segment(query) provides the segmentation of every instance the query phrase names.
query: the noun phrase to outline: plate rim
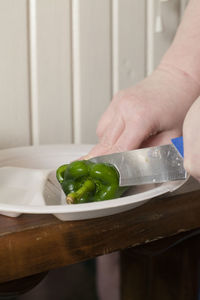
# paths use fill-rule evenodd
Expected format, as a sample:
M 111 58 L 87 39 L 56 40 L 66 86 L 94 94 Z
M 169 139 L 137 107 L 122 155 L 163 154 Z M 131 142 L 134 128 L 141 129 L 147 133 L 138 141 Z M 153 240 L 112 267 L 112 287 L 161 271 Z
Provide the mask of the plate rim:
M 174 191 L 183 185 L 185 181 L 179 181 L 175 182 L 170 182 L 164 183 L 153 189 L 148 190 L 141 193 L 136 194 L 138 197 L 134 200 L 134 195 L 130 195 L 115 199 L 98 202 L 87 203 L 81 204 L 67 205 L 69 204 L 61 205 L 17 205 L 2 203 L 0 201 L 0 212 L 12 212 L 16 213 L 39 214 L 75 214 L 106 210 L 119 209 L 120 213 L 120 208 L 132 206 L 137 203 L 147 201 L 151 199 L 167 193 Z M 8 155 L 17 157 L 17 154 L 26 151 L 26 154 L 32 154 L 35 150 L 39 150 L 49 151 L 50 148 L 53 152 L 59 149 L 65 148 L 66 152 L 73 149 L 73 153 L 69 153 L 70 155 L 74 154 L 74 150 L 78 147 L 79 151 L 76 149 L 75 153 L 81 156 L 92 148 L 94 146 L 91 144 L 50 144 L 48 145 L 35 145 L 3 149 L 0 149 L 0 166 L 2 166 L 2 160 L 1 154 Z M 155 193 L 152 196 L 152 191 Z M 64 149 L 62 153 L 65 153 Z M 141 195 L 143 196 L 141 199 Z

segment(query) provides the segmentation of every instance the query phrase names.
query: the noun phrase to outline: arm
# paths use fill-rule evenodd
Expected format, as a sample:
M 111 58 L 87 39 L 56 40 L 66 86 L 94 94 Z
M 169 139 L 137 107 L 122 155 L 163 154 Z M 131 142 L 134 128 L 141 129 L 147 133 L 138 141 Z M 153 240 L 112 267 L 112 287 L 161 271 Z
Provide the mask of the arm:
M 148 77 L 133 87 L 127 90 L 119 92 L 114 98 L 106 111 L 101 118 L 97 128 L 97 134 L 99 138 L 99 142 L 88 155 L 93 156 L 109 153 L 134 149 L 140 147 L 169 143 L 171 138 L 175 137 L 182 134 L 182 128 L 184 119 L 189 109 L 192 104 L 200 94 L 200 0 L 191 0 L 187 8 L 172 45 L 164 56 L 158 68 Z
M 171 46 L 162 60 L 161 64 L 171 67 L 176 68 L 185 74 L 185 76 L 189 76 L 198 85 L 200 85 L 200 0 L 190 0 L 185 12 L 183 19 L 178 29 L 174 40 Z
M 197 91 L 200 84 L 200 0 L 190 0 L 182 22 L 180 25 L 173 43 L 161 62 L 161 66 L 168 68 L 174 67 L 181 71 L 183 75 L 194 83 L 189 85 L 189 95 L 191 95 L 195 89 L 195 83 L 197 86 Z M 185 154 L 184 163 L 186 170 L 198 180 L 200 181 L 200 136 L 198 131 L 200 130 L 200 97 L 194 103 L 189 110 L 184 121 L 183 129 L 184 145 L 184 152 Z M 188 97 L 187 102 L 191 105 L 195 99 L 195 97 Z
M 194 177 L 199 181 L 200 181 L 200 133 L 199 135 L 200 127 L 200 98 L 194 102 L 194 103 L 189 110 L 185 119 L 183 127 L 184 147 L 184 166 L 185 168 L 188 172 L 190 174 Z

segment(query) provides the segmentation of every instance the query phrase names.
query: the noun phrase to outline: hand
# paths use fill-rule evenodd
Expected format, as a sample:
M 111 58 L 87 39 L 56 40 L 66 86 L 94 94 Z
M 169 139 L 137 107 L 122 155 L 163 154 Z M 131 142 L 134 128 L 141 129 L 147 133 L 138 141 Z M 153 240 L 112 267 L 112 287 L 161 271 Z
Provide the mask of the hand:
M 198 93 L 196 85 L 188 75 L 180 71 L 168 66 L 162 65 L 150 76 L 133 87 L 127 90 L 119 92 L 113 99 L 107 110 L 100 119 L 97 129 L 97 134 L 99 138 L 99 142 L 90 152 L 86 158 L 111 153 L 124 151 L 142 147 L 164 144 L 170 142 L 171 138 L 176 137 L 182 134 L 182 127 L 185 116 L 191 104 L 196 98 Z
M 200 98 L 198 98 L 191 107 L 186 116 L 183 127 L 184 149 L 184 166 L 188 173 L 194 177 L 199 181 L 200 181 L 200 136 L 199 132 L 200 128 Z

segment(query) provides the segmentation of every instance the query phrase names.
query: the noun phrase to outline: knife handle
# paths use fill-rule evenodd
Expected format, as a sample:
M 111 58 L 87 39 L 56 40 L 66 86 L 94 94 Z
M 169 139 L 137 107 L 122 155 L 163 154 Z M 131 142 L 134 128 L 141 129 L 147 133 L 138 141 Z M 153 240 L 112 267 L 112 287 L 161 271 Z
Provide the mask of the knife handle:
M 183 137 L 181 136 L 182 137 L 178 137 L 171 140 L 173 144 L 181 155 L 183 158 L 184 156 L 184 152 L 183 141 Z

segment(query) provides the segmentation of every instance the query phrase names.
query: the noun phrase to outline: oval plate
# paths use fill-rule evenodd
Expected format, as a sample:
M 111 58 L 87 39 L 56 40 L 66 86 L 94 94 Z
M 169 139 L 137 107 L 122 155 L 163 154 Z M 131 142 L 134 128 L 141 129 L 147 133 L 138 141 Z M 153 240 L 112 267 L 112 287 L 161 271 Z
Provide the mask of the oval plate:
M 49 190 L 44 197 L 44 201 L 39 205 L 34 205 L 34 203 L 27 203 L 22 205 L 16 204 L 9 204 L 0 199 L 0 213 L 7 216 L 16 217 L 22 214 L 52 214 L 61 220 L 77 220 L 95 218 L 111 215 L 132 209 L 143 204 L 147 201 L 157 196 L 174 191 L 183 185 L 186 181 L 177 181 L 175 182 L 169 182 L 161 184 L 153 185 L 138 186 L 130 189 L 128 193 L 123 197 L 106 201 L 82 204 L 71 205 L 65 204 L 64 195 L 61 190 L 57 196 L 57 197 Z M 92 145 L 73 145 L 64 145 L 32 146 L 17 148 L 13 148 L 4 150 L 0 150 L 0 167 L 10 166 L 39 169 L 56 169 L 61 165 L 70 162 L 79 158 L 83 155 L 88 153 L 92 146 Z

